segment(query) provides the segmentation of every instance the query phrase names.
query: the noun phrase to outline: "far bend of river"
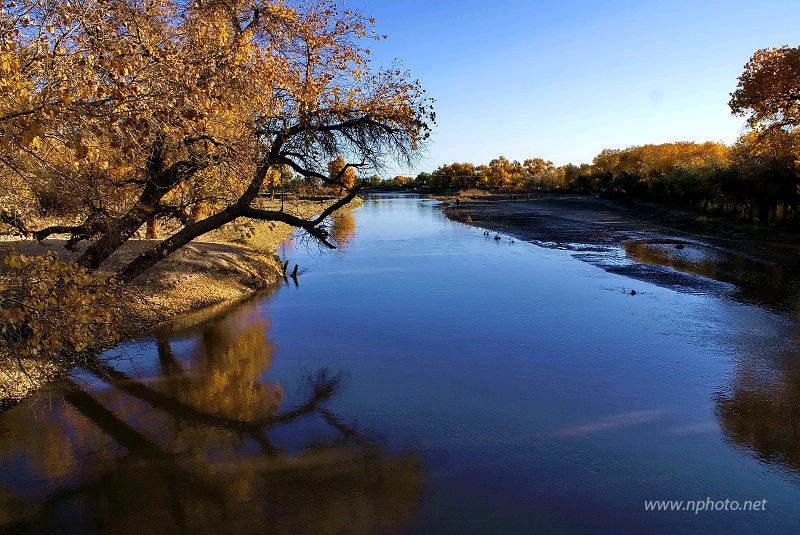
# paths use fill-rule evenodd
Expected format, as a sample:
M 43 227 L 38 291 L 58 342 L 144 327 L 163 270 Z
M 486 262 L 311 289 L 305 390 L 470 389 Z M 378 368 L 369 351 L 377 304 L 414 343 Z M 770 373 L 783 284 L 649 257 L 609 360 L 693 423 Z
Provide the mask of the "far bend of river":
M 332 234 L 346 243 L 340 251 L 321 253 L 316 246 L 288 245 L 282 253 L 304 271 L 299 280 L 203 322 L 153 334 L 108 352 L 109 365 L 77 370 L 63 386 L 0 415 L 0 526 L 13 533 L 434 533 L 629 532 L 800 533 L 800 341 L 797 317 L 701 292 L 678 292 L 613 274 L 576 259 L 571 252 L 484 237 L 482 230 L 447 221 L 430 198 L 374 197 L 351 217 L 337 219 Z M 702 500 L 705 509 L 743 507 L 746 500 L 762 502 L 763 511 L 646 511 L 646 500 Z

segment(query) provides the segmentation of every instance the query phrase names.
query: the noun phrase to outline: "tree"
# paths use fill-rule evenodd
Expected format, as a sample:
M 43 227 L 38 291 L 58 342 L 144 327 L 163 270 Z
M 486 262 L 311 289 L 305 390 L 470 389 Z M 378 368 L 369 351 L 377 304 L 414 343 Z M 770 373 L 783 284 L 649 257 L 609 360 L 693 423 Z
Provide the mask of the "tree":
M 477 187 L 480 178 L 475 172 L 475 166 L 470 163 L 452 163 L 454 164 L 440 166 L 431 174 L 432 183 L 427 185 L 442 188 L 447 188 L 468 189 Z
M 761 132 L 757 131 L 748 132 L 740 137 L 734 146 L 734 161 L 736 172 L 741 180 L 739 186 L 743 191 L 737 192 L 741 197 L 745 197 L 756 211 L 757 219 L 760 224 L 777 221 L 780 205 L 784 222 L 791 224 L 797 224 L 798 192 L 799 179 L 796 162 L 800 140 L 796 132 L 788 132 L 782 129 L 772 129 Z
M 414 181 L 413 177 L 405 175 L 396 175 L 392 180 L 395 185 L 403 187 L 412 185 Z
M 731 95 L 729 106 L 735 115 L 746 116 L 749 125 L 753 128 L 767 127 L 792 128 L 800 126 L 800 47 L 783 46 L 779 48 L 760 49 L 750 58 L 738 80 L 738 87 Z
M 541 158 L 532 158 L 530 159 L 526 159 L 523 163 L 524 171 L 530 176 L 536 177 L 549 175 L 553 173 L 555 169 L 554 165 L 551 161 L 547 161 Z
M 800 126 L 800 47 L 783 46 L 779 48 L 759 49 L 749 60 L 740 76 L 737 88 L 731 95 L 729 106 L 735 115 L 746 116 L 754 135 L 742 137 L 739 144 L 741 149 L 759 145 L 759 149 L 754 152 L 754 158 L 741 166 L 750 177 L 761 176 L 754 185 L 757 195 L 759 222 L 763 223 L 770 219 L 776 219 L 777 205 L 782 203 L 784 220 L 794 225 L 800 219 L 797 214 L 800 191 L 800 175 L 796 165 L 798 151 L 794 139 Z
M 504 156 L 499 156 L 498 158 L 491 160 L 482 173 L 485 187 L 488 189 L 501 189 L 508 185 L 513 169 L 513 164 L 507 160 Z
M 270 199 L 274 198 L 276 188 L 288 182 L 293 178 L 291 170 L 288 165 L 283 165 L 270 168 L 266 177 L 264 186 L 270 190 Z
M 545 185 L 551 188 L 563 185 L 558 183 L 558 177 L 563 183 L 563 170 L 558 170 L 551 161 L 548 161 L 541 158 L 531 158 L 525 160 L 522 165 L 524 181 L 523 185 L 525 189 L 530 190 Z
M 294 6 L 278 2 L 179 0 L 108 2 L 97 0 L 22 0 L 3 9 L 0 21 L 0 67 L 4 72 L 0 112 L 0 177 L 21 177 L 16 187 L 33 193 L 53 189 L 69 195 L 80 207 L 81 224 L 43 228 L 33 233 L 40 240 L 56 233 L 71 233 L 71 242 L 90 241 L 77 263 L 93 272 L 149 220 L 172 219 L 182 227 L 116 273 L 119 282 L 129 281 L 192 240 L 239 217 L 282 222 L 301 228 L 331 248 L 323 223 L 328 216 L 357 196 L 362 184 L 332 181 L 325 171 L 327 160 L 344 153 L 352 160 L 345 168 L 376 168 L 387 155 L 408 161 L 427 137 L 434 115 L 420 85 L 398 69 L 373 71 L 360 40 L 376 37 L 369 27 L 375 22 L 327 1 Z M 283 211 L 260 209 L 256 202 L 271 170 L 286 167 L 304 177 L 343 187 L 348 194 L 316 216 L 307 219 Z
M 355 167 L 347 163 L 343 157 L 340 154 L 336 159 L 329 162 L 328 165 L 328 184 L 339 185 L 340 189 L 340 195 L 342 189 L 351 189 L 354 185 L 356 181 L 356 176 Z

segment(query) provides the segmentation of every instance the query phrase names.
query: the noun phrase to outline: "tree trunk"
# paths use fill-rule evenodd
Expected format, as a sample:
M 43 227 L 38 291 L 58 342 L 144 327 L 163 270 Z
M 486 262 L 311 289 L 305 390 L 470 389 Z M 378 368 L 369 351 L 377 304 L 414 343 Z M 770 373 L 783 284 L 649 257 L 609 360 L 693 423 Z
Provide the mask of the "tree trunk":
M 147 221 L 146 228 L 146 239 L 151 240 L 157 240 L 159 233 L 159 228 L 158 221 L 154 218 L 152 218 Z
M 122 218 L 114 223 L 100 238 L 88 247 L 78 260 L 78 264 L 92 271 L 98 268 L 105 260 L 134 235 L 137 230 L 152 216 L 153 207 L 138 201 L 135 206 Z
M 762 202 L 758 204 L 758 225 L 766 225 L 768 221 L 769 207 L 768 203 Z
M 235 219 L 241 214 L 243 207 L 237 204 L 207 218 L 192 224 L 166 239 L 153 248 L 141 254 L 121 270 L 116 276 L 119 281 L 125 284 L 131 281 L 148 269 L 194 239 Z
M 194 239 L 231 221 L 242 215 L 248 208 L 259 192 L 267 172 L 271 164 L 265 164 L 258 169 L 247 189 L 237 202 L 223 210 L 206 218 L 191 224 L 163 241 L 153 248 L 141 254 L 116 274 L 117 279 L 124 284 L 128 283 L 140 275 L 145 271 Z
M 78 260 L 78 264 L 92 271 L 98 268 L 105 260 L 134 235 L 137 230 L 147 221 L 155 216 L 161 199 L 179 183 L 189 178 L 198 171 L 201 167 L 190 161 L 183 161 L 177 162 L 166 169 L 161 169 L 158 157 L 153 157 L 148 165 L 148 174 L 149 180 L 139 197 L 130 210 L 119 219 L 111 223 L 107 231 L 102 234 L 98 240 L 88 247 Z

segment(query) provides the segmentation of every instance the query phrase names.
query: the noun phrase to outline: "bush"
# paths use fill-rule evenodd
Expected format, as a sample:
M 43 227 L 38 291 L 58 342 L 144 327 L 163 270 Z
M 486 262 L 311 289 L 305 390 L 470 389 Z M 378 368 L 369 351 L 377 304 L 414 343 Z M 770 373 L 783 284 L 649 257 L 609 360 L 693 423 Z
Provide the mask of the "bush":
M 90 347 L 112 342 L 117 339 L 118 309 L 118 289 L 113 279 L 90 275 L 85 269 L 72 262 L 60 260 L 52 253 L 42 256 L 27 256 L 9 249 L 0 267 L 0 342 L 18 357 L 36 357 L 55 356 L 63 352 L 80 352 Z

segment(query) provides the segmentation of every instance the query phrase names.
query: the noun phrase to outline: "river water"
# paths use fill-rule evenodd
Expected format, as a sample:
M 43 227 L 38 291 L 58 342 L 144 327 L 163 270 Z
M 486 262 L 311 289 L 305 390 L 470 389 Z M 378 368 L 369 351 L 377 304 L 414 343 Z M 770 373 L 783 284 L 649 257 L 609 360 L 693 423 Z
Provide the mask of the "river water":
M 678 291 L 610 272 L 577 258 L 574 251 L 530 245 L 446 220 L 431 199 L 389 196 L 372 198 L 358 211 L 335 221 L 331 232 L 343 247 L 326 253 L 311 244 L 287 243 L 280 253 L 301 267 L 300 280 L 227 310 L 128 342 L 104 355 L 106 363 L 76 370 L 65 383 L 0 415 L 0 525 L 9 532 L 382 533 L 677 532 L 800 532 L 800 333 L 796 310 L 725 297 L 725 292 L 705 292 L 708 280 L 697 274 L 697 291 Z M 761 510 L 647 511 L 648 500 L 702 500 L 705 509 L 744 507 L 746 501 L 761 502 Z

